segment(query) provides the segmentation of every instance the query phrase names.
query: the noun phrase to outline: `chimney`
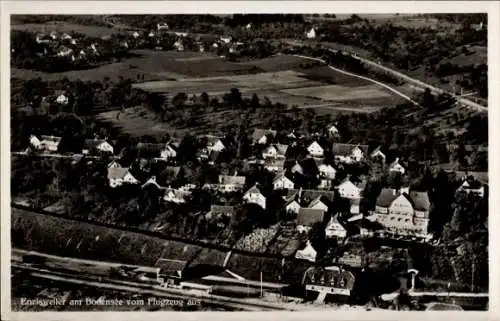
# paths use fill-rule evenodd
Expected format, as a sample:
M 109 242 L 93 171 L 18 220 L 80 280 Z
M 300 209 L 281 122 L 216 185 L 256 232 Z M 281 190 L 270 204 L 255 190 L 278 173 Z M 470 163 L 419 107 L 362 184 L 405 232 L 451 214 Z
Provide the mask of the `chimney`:
M 238 171 L 239 170 L 235 169 L 234 174 L 234 176 L 238 176 Z

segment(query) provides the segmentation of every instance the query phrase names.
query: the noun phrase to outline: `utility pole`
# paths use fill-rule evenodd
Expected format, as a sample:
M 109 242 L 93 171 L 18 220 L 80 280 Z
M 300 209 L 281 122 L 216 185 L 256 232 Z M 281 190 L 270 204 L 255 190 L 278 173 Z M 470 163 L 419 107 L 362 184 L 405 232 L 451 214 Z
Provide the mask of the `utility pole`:
M 263 297 L 263 274 L 261 270 L 260 275 L 260 283 L 261 297 Z
M 473 254 L 472 259 L 472 274 L 471 287 L 473 293 L 475 290 L 475 283 L 474 285 L 475 281 L 475 254 Z

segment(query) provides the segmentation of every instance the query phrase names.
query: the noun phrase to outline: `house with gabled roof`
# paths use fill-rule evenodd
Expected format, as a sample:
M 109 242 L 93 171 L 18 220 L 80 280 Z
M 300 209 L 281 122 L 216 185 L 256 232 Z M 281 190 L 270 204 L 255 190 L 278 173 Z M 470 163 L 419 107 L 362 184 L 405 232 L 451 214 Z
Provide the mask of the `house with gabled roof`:
M 320 158 L 324 156 L 324 149 L 315 141 L 313 141 L 307 148 L 307 150 L 311 156 Z
M 87 154 L 95 152 L 100 153 L 112 154 L 114 153 L 114 149 L 112 145 L 107 141 L 103 139 L 86 139 L 84 143 L 84 147 L 82 151 L 83 154 Z
M 346 144 L 334 143 L 332 146 L 332 153 L 336 161 L 346 163 L 351 163 L 360 162 L 368 156 L 368 145 L 352 144 Z
M 285 163 L 285 160 L 283 159 L 268 159 L 264 161 L 264 167 L 267 171 L 276 173 L 279 172 L 283 171 Z
M 284 205 L 286 213 L 289 213 L 298 214 L 299 211 L 301 207 L 300 205 L 295 198 L 289 198 L 291 199 L 286 200 L 285 205 Z
M 125 183 L 130 184 L 137 184 L 140 182 L 129 172 L 129 168 L 119 167 L 112 167 L 108 168 L 108 173 L 107 177 L 108 179 L 109 185 L 111 188 L 115 188 Z
M 224 150 L 226 148 L 222 141 L 220 137 L 210 135 L 206 135 L 205 137 L 207 141 L 207 143 L 206 147 L 209 153 L 213 151 L 220 152 Z
M 253 144 L 267 145 L 268 141 L 269 141 L 268 137 L 272 137 L 272 138 L 276 137 L 277 132 L 276 130 L 266 129 L 255 129 L 252 135 L 252 140 Z
M 334 137 L 339 136 L 339 131 L 335 125 L 330 125 L 332 126 L 327 127 L 327 132 L 330 137 Z
M 158 275 L 158 279 L 161 283 L 172 284 L 179 284 L 183 277 L 183 274 L 189 262 L 182 260 L 168 259 L 164 258 L 160 258 L 155 263 L 154 267 L 159 269 Z
M 353 199 L 360 199 L 363 188 L 359 188 L 361 187 L 355 185 L 348 177 L 344 181 L 334 188 L 339 191 L 339 193 L 342 198 Z
M 410 234 L 424 236 L 427 234 L 427 228 L 429 219 L 430 201 L 427 192 L 411 191 L 409 194 L 400 192 L 399 190 L 384 188 L 379 195 L 376 202 L 375 213 L 376 220 L 390 232 L 399 235 L 408 235 Z
M 325 230 L 325 234 L 327 238 L 338 238 L 342 239 L 346 237 L 347 235 L 347 231 L 344 226 L 340 223 L 338 216 L 338 214 L 332 216 L 330 220 L 327 224 L 327 226 Z
M 169 202 L 175 203 L 177 204 L 186 203 L 186 199 L 191 195 L 191 192 L 183 190 L 170 188 L 166 188 L 165 191 L 164 198 L 163 196 L 164 201 Z
M 402 175 L 404 175 L 406 170 L 405 169 L 400 163 L 399 160 L 399 158 L 395 158 L 395 160 L 390 164 L 388 169 L 390 173 L 399 173 Z
M 316 260 L 317 253 L 313 246 L 312 245 L 309 240 L 308 240 L 305 248 L 296 252 L 295 258 L 301 260 L 306 260 L 311 262 L 315 262 Z
M 107 166 L 107 168 L 112 168 L 123 167 L 115 160 L 111 161 Z
M 296 161 L 294 165 L 292 166 L 291 171 L 294 174 L 298 173 L 299 174 L 304 174 L 304 172 L 303 168 L 300 164 L 300 163 Z
M 336 170 L 332 165 L 328 164 L 320 164 L 318 167 L 319 177 L 324 179 L 328 179 L 332 180 L 335 179 L 336 174 Z
M 322 223 L 324 219 L 324 215 L 325 211 L 318 209 L 304 208 L 300 208 L 297 217 L 297 228 L 298 232 L 302 233 L 306 233 L 312 228 L 314 224 L 318 223 Z
M 286 154 L 288 147 L 288 145 L 278 144 L 273 144 L 264 149 L 262 153 L 262 157 L 265 159 L 274 158 L 274 159 L 278 158 L 282 159 L 286 158 Z
M 166 188 L 159 185 L 156 180 L 156 176 L 152 176 L 140 187 L 143 188 L 144 188 L 148 186 L 155 186 L 158 190 L 162 190 L 166 189 Z
M 386 159 L 386 155 L 381 151 L 381 147 L 379 146 L 373 150 L 370 154 L 370 158 L 373 160 L 381 163 L 384 164 Z
M 58 151 L 58 147 L 62 139 L 61 137 L 41 135 L 40 138 L 40 143 L 39 148 L 49 152 L 56 152 Z
M 282 172 L 277 175 L 273 181 L 273 189 L 275 190 L 288 189 L 293 189 L 294 187 L 294 183 L 291 179 L 287 177 L 285 173 Z
M 329 208 L 328 203 L 329 205 L 329 200 L 325 197 L 321 195 L 320 195 L 314 199 L 309 203 L 308 208 L 315 209 L 320 209 L 326 212 L 327 212 Z
M 160 151 L 160 158 L 167 160 L 168 159 L 172 159 L 177 157 L 177 150 L 176 146 L 170 143 L 166 143 L 162 149 Z
M 247 202 L 248 203 L 252 203 L 258 205 L 264 209 L 266 208 L 266 198 L 260 191 L 257 186 L 258 185 L 255 185 L 249 189 L 243 196 L 243 200 Z
M 457 192 L 463 192 L 467 194 L 473 194 L 483 198 L 485 194 L 485 188 L 483 184 L 479 181 L 473 177 L 468 178 L 466 177 L 462 179 L 462 182 L 459 188 L 458 186 Z

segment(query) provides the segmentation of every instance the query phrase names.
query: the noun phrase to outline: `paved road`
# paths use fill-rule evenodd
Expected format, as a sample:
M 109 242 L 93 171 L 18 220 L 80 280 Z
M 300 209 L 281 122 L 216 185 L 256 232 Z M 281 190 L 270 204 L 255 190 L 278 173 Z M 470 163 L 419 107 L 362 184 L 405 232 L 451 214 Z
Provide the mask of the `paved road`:
M 358 56 L 356 53 L 343 51 L 344 54 L 347 54 L 354 58 L 359 60 L 367 65 L 381 70 L 387 73 L 391 74 L 397 78 L 402 80 L 413 85 L 424 89 L 428 88 L 432 92 L 435 94 L 439 94 L 446 93 L 455 98 L 458 103 L 475 110 L 483 112 L 487 112 L 488 108 L 472 101 L 468 99 L 458 96 L 453 93 L 447 92 L 442 89 L 423 82 L 417 79 L 411 77 L 403 73 L 398 71 L 382 65 L 374 61 Z M 297 45 L 302 46 L 309 45 L 305 41 L 299 40 L 283 40 L 290 45 Z M 317 45 L 318 44 L 331 52 L 336 52 L 339 50 L 332 49 L 323 43 L 317 41 Z M 321 59 L 315 58 L 315 60 L 324 62 Z M 343 72 L 349 74 L 351 73 Z
M 488 298 L 490 294 L 486 293 L 460 292 L 443 292 L 421 291 L 409 290 L 408 295 L 412 297 L 430 296 L 435 297 L 457 297 L 484 298 Z M 390 301 L 395 299 L 399 294 L 399 292 L 392 293 L 384 294 L 380 297 L 385 301 Z
M 420 105 L 416 101 L 412 99 L 408 96 L 385 84 L 383 83 L 367 77 L 362 76 L 349 72 L 336 68 L 332 66 L 328 65 L 330 69 L 340 73 L 361 79 L 371 82 L 387 90 L 388 90 L 401 97 L 413 104 L 420 107 Z M 319 58 L 312 57 L 301 55 L 292 55 L 301 58 L 317 61 L 322 63 L 327 64 L 327 62 Z

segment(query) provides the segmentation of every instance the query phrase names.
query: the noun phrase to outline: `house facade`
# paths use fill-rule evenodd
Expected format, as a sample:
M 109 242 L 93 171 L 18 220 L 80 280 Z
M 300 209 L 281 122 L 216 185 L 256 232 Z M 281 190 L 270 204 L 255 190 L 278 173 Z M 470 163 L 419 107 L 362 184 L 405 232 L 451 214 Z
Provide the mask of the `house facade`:
M 266 206 L 266 199 L 265 197 L 256 186 L 251 187 L 244 195 L 242 199 L 248 203 L 252 203 L 258 205 L 265 210 Z
M 327 238 L 339 238 L 344 239 L 347 235 L 347 231 L 344 227 L 339 221 L 338 219 L 338 215 L 334 215 L 329 221 L 325 230 L 325 234 Z
M 93 152 L 112 154 L 114 153 L 114 149 L 112 145 L 105 140 L 98 139 L 95 139 L 91 140 L 87 140 L 86 139 L 84 148 L 82 151 L 83 154 L 87 154 Z
M 343 163 L 354 163 L 359 162 L 365 159 L 368 153 L 368 145 L 362 145 L 344 144 L 334 143 L 332 147 L 332 152 L 336 161 Z
M 42 134 L 40 141 L 39 149 L 42 149 L 49 152 L 57 152 L 58 150 L 59 144 L 61 140 L 61 137 L 51 136 L 43 136 Z
M 318 196 L 316 199 L 312 200 L 308 207 L 308 208 L 315 209 L 324 210 L 322 211 L 327 212 L 329 207 L 328 206 L 324 200 L 322 196 Z
M 219 175 L 219 191 L 226 192 L 234 192 L 243 189 L 244 186 L 246 181 L 246 177 L 244 176 L 239 176 Z
M 322 164 L 318 166 L 319 177 L 331 180 L 335 179 L 336 173 L 336 172 L 335 168 L 328 164 Z
M 271 172 L 276 173 L 283 171 L 284 167 L 285 161 L 281 159 L 267 159 L 264 163 L 264 167 L 267 171 Z
M 353 199 L 360 199 L 362 190 L 349 180 L 347 179 L 336 187 L 339 193 L 342 198 Z
M 320 158 L 324 156 L 324 149 L 316 142 L 312 142 L 307 148 L 308 151 L 311 156 Z
M 405 174 L 405 169 L 399 162 L 399 158 L 396 158 L 389 166 L 389 172 L 394 173 L 400 173 L 401 175 Z
M 271 145 L 264 149 L 262 156 L 265 159 L 284 159 L 287 151 L 288 147 L 287 145 L 277 144 L 273 145 Z
M 484 185 L 478 182 L 469 182 L 466 178 L 462 183 L 457 190 L 457 192 L 463 192 L 467 194 L 473 194 L 482 198 L 484 198 L 485 192 L 485 190 Z
M 273 188 L 274 190 L 287 189 L 293 189 L 294 187 L 294 182 L 284 175 L 282 174 L 283 175 L 278 175 L 278 176 L 273 182 Z
M 413 235 L 426 236 L 429 218 L 430 203 L 427 192 L 419 192 L 401 193 L 400 191 L 392 189 L 383 189 L 376 202 L 375 213 L 376 221 L 385 227 L 389 232 L 400 235 Z
M 381 151 L 380 147 L 377 147 L 375 150 L 374 149 L 370 155 L 370 158 L 375 161 L 380 162 L 378 163 L 384 164 L 386 160 L 386 155 Z
M 177 152 L 175 148 L 171 145 L 170 144 L 166 144 L 164 148 L 164 149 L 161 150 L 160 154 L 160 158 L 167 160 L 168 159 L 176 158 L 177 156 Z
M 115 188 L 125 183 L 130 184 L 137 184 L 140 182 L 130 173 L 128 168 L 124 168 L 120 166 L 113 166 L 115 165 L 108 167 L 108 173 L 107 177 L 108 179 L 109 185 L 111 188 Z
M 177 189 L 167 188 L 165 191 L 164 198 L 163 196 L 164 201 L 169 202 L 175 203 L 177 204 L 186 203 L 186 198 L 192 194 L 190 192 Z
M 290 199 L 285 205 L 285 211 L 288 213 L 298 214 L 299 211 L 301 207 L 300 204 L 294 199 Z

